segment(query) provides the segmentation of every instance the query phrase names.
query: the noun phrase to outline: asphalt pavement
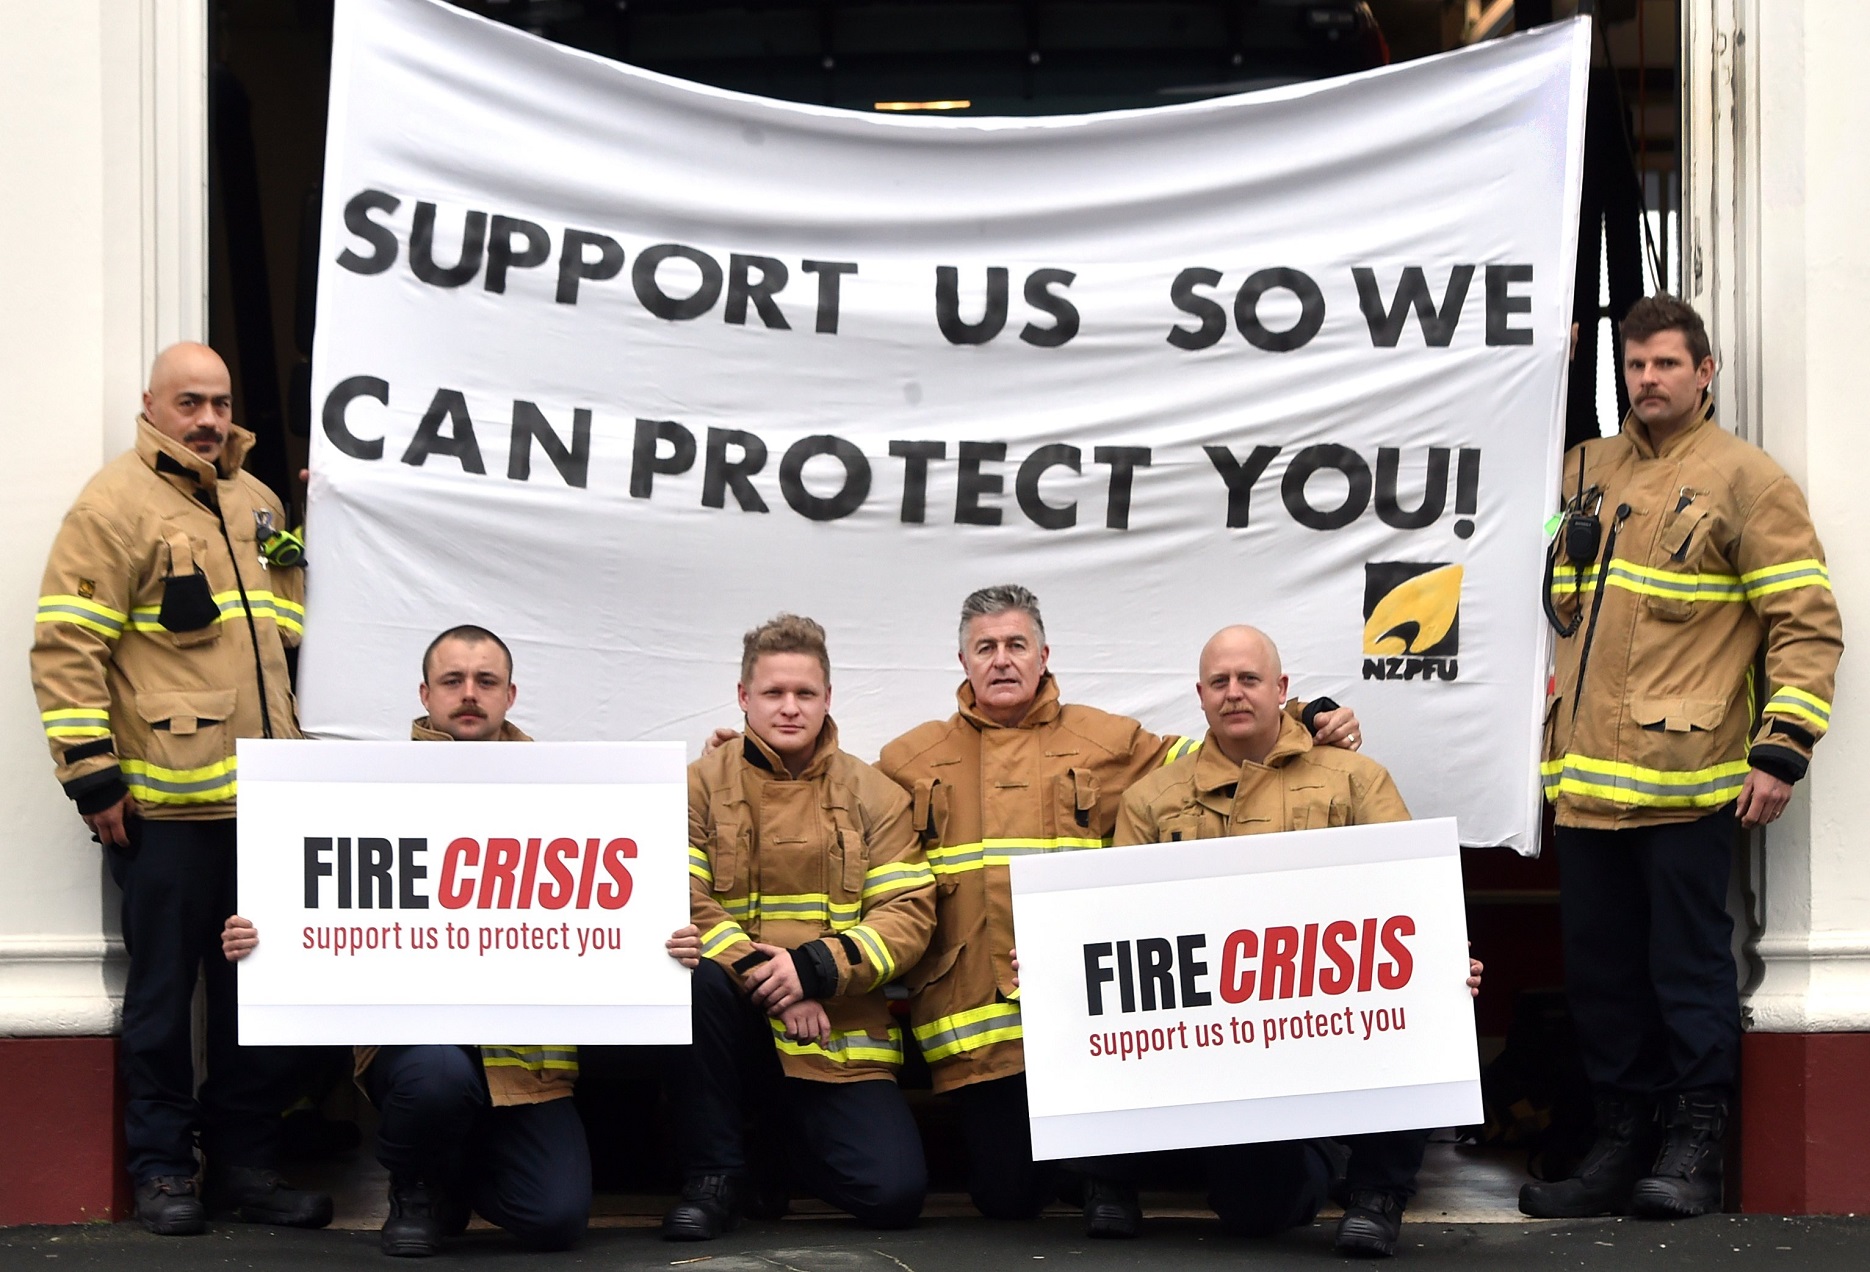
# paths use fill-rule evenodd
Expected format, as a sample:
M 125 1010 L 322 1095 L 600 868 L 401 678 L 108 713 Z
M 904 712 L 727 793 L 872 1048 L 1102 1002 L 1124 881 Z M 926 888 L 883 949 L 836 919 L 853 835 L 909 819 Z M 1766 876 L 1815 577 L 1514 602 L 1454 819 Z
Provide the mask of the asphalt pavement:
M 1264 1242 L 1230 1238 L 1209 1218 L 1152 1218 L 1141 1240 L 1086 1241 L 1077 1217 L 1060 1215 L 1022 1224 L 939 1217 L 906 1232 L 870 1233 L 845 1220 L 815 1217 L 744 1226 L 716 1243 L 665 1244 L 645 1225 L 597 1228 L 575 1252 L 529 1255 L 497 1231 L 469 1232 L 428 1265 L 550 1272 L 554 1269 L 687 1270 L 694 1272 L 982 1272 L 1016 1268 L 1042 1272 L 1041 1264 L 1081 1271 L 1135 1268 L 1251 1268 L 1274 1272 L 1311 1272 L 1349 1262 L 1332 1254 L 1328 1221 Z M 1722 1216 L 1670 1223 L 1609 1219 L 1570 1222 L 1470 1224 L 1420 1220 L 1407 1223 L 1395 1269 L 1454 1269 L 1768 1269 L 1807 1272 L 1858 1272 L 1870 1267 L 1870 1219 Z M 0 1230 L 0 1270 L 136 1269 L 140 1272 L 200 1272 L 204 1269 L 387 1269 L 396 1266 L 378 1252 L 375 1232 L 360 1230 L 297 1231 L 218 1223 L 206 1235 L 190 1238 L 154 1238 L 131 1222 L 73 1227 Z

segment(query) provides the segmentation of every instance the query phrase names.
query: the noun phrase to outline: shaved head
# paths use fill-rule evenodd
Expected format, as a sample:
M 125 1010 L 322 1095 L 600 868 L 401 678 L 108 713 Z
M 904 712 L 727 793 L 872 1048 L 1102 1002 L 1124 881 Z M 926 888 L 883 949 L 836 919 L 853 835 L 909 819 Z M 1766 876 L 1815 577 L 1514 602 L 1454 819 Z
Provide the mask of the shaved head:
M 1264 633 L 1250 626 L 1236 625 L 1222 629 L 1209 639 L 1201 653 L 1197 692 L 1213 740 L 1223 754 L 1236 763 L 1262 763 L 1278 740 L 1287 685 L 1277 647 Z
M 164 349 L 153 362 L 143 401 L 144 415 L 158 431 L 178 442 L 212 464 L 219 461 L 232 423 L 231 379 L 225 363 L 213 349 L 195 342 L 182 342 Z
M 1275 680 L 1283 674 L 1282 660 L 1276 646 L 1268 636 L 1257 628 L 1242 624 L 1228 626 L 1215 633 L 1203 647 L 1199 661 L 1199 670 L 1204 678 L 1212 659 L 1243 650 L 1260 653 Z

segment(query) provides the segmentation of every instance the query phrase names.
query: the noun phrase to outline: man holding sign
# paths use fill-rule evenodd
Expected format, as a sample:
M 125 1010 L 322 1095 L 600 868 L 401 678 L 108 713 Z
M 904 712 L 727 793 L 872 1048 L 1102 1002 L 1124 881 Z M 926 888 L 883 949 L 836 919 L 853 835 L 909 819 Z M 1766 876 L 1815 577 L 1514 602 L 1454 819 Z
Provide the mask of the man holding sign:
M 564 1249 L 576 1244 L 585 1230 L 593 1192 L 584 1126 L 570 1100 L 578 1071 L 577 1048 L 570 1046 L 501 1046 L 399 1045 L 356 1049 L 357 1077 L 379 1112 L 378 1158 L 390 1175 L 390 1210 L 379 1236 L 382 1250 L 396 1257 L 425 1257 L 438 1252 L 445 1237 L 465 1226 L 470 1207 L 535 1249 Z M 517 697 L 510 650 L 496 633 L 464 624 L 437 635 L 424 653 L 420 697 L 426 712 L 411 723 L 413 741 L 532 741 L 506 718 Z M 258 944 L 257 929 L 238 914 L 225 921 L 222 948 L 230 962 L 245 958 Z M 676 931 L 666 945 L 671 956 L 691 968 L 699 961 L 699 942 L 692 926 Z
M 676 1073 L 677 1132 L 687 1177 L 680 1202 L 664 1218 L 663 1235 L 670 1240 L 711 1240 L 733 1227 L 746 1185 L 745 1122 L 749 1113 L 781 1118 L 806 1187 L 873 1227 L 901 1227 L 918 1217 L 927 1184 L 920 1139 L 894 1078 L 902 1059 L 902 1032 L 893 1024 L 882 987 L 921 957 L 934 924 L 934 880 L 912 827 L 909 798 L 875 769 L 840 751 L 830 715 L 830 666 L 822 627 L 809 619 L 784 614 L 745 635 L 738 698 L 746 717 L 745 737 L 712 750 L 688 768 L 692 910 L 704 955 L 693 986 L 693 1044 Z
M 1409 820 L 1408 811 L 1388 772 L 1373 760 L 1347 751 L 1316 748 L 1308 732 L 1281 710 L 1288 684 L 1272 641 L 1254 628 L 1234 625 L 1214 635 L 1202 650 L 1197 691 L 1210 730 L 1199 751 L 1139 781 L 1125 796 L 1116 822 L 1115 845 L 1168 842 Z M 1310 1221 L 1326 1197 L 1332 1164 L 1320 1145 L 1306 1140 L 1228 1146 L 1209 1150 L 1210 1201 L 1228 1229 L 1247 1235 L 1268 1235 Z M 1336 1233 L 1336 1247 L 1347 1254 L 1393 1254 L 1403 1210 L 1413 1193 L 1429 1132 L 1420 1130 L 1349 1136 L 1348 1203 Z M 1126 1199 L 1134 1230 L 1137 1205 L 1133 1188 Z M 1473 964 L 1469 986 L 1477 988 L 1478 964 Z
M 1009 859 L 1022 854 L 1101 847 L 1109 843 L 1120 797 L 1133 782 L 1196 749 L 1192 739 L 1154 735 L 1132 719 L 1061 701 L 1036 595 L 1020 585 L 1003 585 L 976 590 L 961 605 L 959 658 L 968 679 L 958 688 L 958 713 L 917 727 L 884 747 L 877 766 L 914 796 L 914 820 L 939 881 L 937 931 L 928 956 L 909 974 L 914 1032 L 939 1092 L 953 1092 L 960 1104 L 969 1160 L 969 1191 L 976 1207 L 993 1218 L 1032 1218 L 1058 1193 L 1057 1170 L 1032 1160 L 1022 1030 L 1014 968 Z M 1291 706 L 1320 744 L 1355 749 L 1360 741 L 1355 714 L 1324 698 Z M 1096 1180 L 1087 1187 L 1086 1218 L 1093 1236 L 1134 1234 L 1121 1197 L 1107 1205 Z

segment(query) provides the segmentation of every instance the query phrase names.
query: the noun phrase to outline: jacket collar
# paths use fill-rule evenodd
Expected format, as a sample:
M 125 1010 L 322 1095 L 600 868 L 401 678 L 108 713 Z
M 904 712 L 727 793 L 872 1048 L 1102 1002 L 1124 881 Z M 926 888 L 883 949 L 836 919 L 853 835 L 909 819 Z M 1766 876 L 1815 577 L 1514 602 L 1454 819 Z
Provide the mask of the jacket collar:
M 1629 438 L 1640 456 L 1646 459 L 1671 457 L 1683 453 L 1714 427 L 1714 402 L 1711 394 L 1704 391 L 1700 406 L 1689 422 L 1668 439 L 1659 451 L 1651 442 L 1647 430 L 1633 413 L 1626 415 L 1621 429 Z
M 1048 671 L 1042 676 L 1033 702 L 1020 722 L 1014 726 L 1003 726 L 979 712 L 972 684 L 964 680 L 956 691 L 960 714 L 978 729 L 998 729 L 1010 727 L 1021 729 L 1035 728 L 1051 723 L 1057 719 L 1061 710 L 1060 695 L 1055 677 Z
M 410 739 L 418 741 L 454 741 L 451 735 L 433 728 L 430 724 L 427 715 L 416 717 L 412 722 Z M 491 741 L 514 742 L 529 742 L 533 740 L 509 721 L 504 722 L 498 735 Z
M 138 415 L 135 451 L 143 462 L 185 491 L 213 490 L 217 482 L 231 478 L 241 467 L 255 440 L 253 433 L 237 426 L 230 426 L 220 459 L 214 464 L 209 463 L 182 443 L 161 432 L 143 415 Z
M 749 728 L 742 733 L 742 756 L 748 765 L 763 772 L 776 780 L 792 780 L 786 764 L 768 744 Z M 796 780 L 809 781 L 824 775 L 829 769 L 832 759 L 839 752 L 837 728 L 834 720 L 827 715 L 813 757 Z
M 1197 795 L 1224 795 L 1230 798 L 1245 773 L 1251 770 L 1277 769 L 1313 749 L 1313 739 L 1303 725 L 1281 710 L 1279 733 L 1264 762 L 1236 764 L 1224 754 L 1210 730 L 1197 754 L 1194 782 Z

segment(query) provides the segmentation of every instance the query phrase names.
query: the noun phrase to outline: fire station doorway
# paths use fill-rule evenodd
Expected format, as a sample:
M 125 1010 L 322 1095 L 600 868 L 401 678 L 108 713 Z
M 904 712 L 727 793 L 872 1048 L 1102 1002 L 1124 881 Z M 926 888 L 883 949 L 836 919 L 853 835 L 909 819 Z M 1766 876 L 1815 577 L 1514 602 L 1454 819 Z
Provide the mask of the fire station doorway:
M 1616 430 L 1627 404 L 1617 366 L 1613 323 L 1644 293 L 1681 290 L 1680 0 L 1322 0 L 1170 0 L 1150 4 L 1046 0 L 455 0 L 461 8 L 591 52 L 720 87 L 859 111 L 1053 114 L 1160 105 L 1349 72 L 1436 53 L 1594 8 L 1596 19 L 1575 309 L 1577 335 L 1566 422 L 1567 444 Z M 233 368 L 238 418 L 260 438 L 249 467 L 300 509 L 296 475 L 305 462 L 318 253 L 317 222 L 333 0 L 210 0 L 210 338 Z M 1477 847 L 1464 854 L 1470 936 L 1488 971 L 1477 1007 L 1489 1121 L 1439 1133 L 1413 1213 L 1485 1219 L 1513 1217 L 1517 1185 L 1527 1175 L 1566 1172 L 1589 1136 L 1589 1097 L 1577 1069 L 1563 1004 L 1555 861 Z M 657 1107 L 657 1055 L 590 1049 L 577 1097 L 590 1124 L 602 1222 L 647 1223 L 678 1182 Z M 338 1062 L 308 1091 L 299 1145 L 340 1199 L 340 1219 L 369 1227 L 382 1218 L 382 1179 L 368 1153 L 369 1115 Z M 934 1210 L 968 1214 L 954 1117 L 924 1089 L 915 1096 L 931 1160 Z M 1162 1212 L 1199 1206 L 1190 1165 L 1168 1156 L 1154 1170 L 1146 1202 Z

